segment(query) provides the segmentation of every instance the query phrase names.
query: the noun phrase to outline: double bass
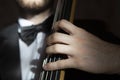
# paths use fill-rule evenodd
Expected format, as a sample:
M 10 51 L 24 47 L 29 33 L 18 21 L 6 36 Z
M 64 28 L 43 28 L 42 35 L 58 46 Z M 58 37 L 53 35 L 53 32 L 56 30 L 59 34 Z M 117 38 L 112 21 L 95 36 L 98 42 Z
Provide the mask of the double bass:
M 51 29 L 53 33 L 54 32 L 53 27 L 55 23 L 56 22 L 62 19 L 65 19 L 71 22 L 73 22 L 74 18 L 74 14 L 75 10 L 74 12 L 76 4 L 76 0 L 57 0 L 56 3 L 56 8 L 54 12 L 54 17 L 52 27 Z M 64 80 L 65 74 L 65 70 L 61 70 L 49 71 L 45 71 L 45 70 L 41 68 L 38 74 L 37 73 L 37 78 L 34 80 Z M 44 66 L 44 64 L 51 62 L 53 62 L 64 58 L 68 58 L 64 55 L 51 55 L 51 56 L 46 54 L 44 57 L 45 58 L 41 61 L 43 62 L 42 65 L 39 66 Z M 62 30 L 61 32 L 63 32 Z
M 65 19 L 71 22 L 72 24 L 74 20 L 74 16 L 76 4 L 77 0 L 57 0 L 57 6 L 56 4 L 55 14 L 53 22 L 53 25 L 51 26 L 54 26 L 54 23 L 62 19 Z M 65 70 L 61 70 L 49 71 L 43 71 L 45 70 L 41 71 L 39 78 L 39 80 L 65 80 L 66 73 Z M 106 79 L 112 80 L 112 78 L 110 79 L 111 75 L 103 75 L 105 74 L 96 75 L 85 72 L 80 72 L 83 73 L 81 76 L 88 77 L 88 78 L 86 78 L 86 80 L 90 80 L 88 79 L 90 78 L 96 80 L 101 80 Z M 49 56 L 49 55 L 44 59 L 43 64 L 43 65 L 47 63 L 52 62 L 65 58 L 68 58 L 65 56 L 64 58 L 64 55 L 55 55 Z M 73 79 L 71 80 L 79 80 L 75 78 Z M 95 32 L 91 30 L 91 34 L 93 32 Z M 63 31 L 59 31 L 63 33 L 65 32 Z M 54 32 L 53 29 L 52 31 Z M 113 76 L 115 77 L 114 74 Z M 70 80 L 72 79 L 67 79 Z M 75 74 L 77 74 L 76 72 Z M 71 77 L 70 75 L 69 77 Z M 116 77 L 118 77 L 117 75 Z M 82 80 L 82 78 L 80 79 Z M 85 79 L 84 77 L 84 80 L 85 80 Z

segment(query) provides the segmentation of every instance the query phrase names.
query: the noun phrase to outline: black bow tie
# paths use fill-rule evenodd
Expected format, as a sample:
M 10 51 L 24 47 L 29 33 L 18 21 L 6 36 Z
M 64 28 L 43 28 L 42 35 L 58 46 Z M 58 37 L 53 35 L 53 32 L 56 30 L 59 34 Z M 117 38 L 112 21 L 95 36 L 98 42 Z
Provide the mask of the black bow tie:
M 18 33 L 20 38 L 29 46 L 36 38 L 38 32 L 44 32 L 44 33 L 49 33 L 50 32 L 51 24 L 52 23 L 53 19 L 52 17 L 50 17 L 41 24 L 38 25 L 32 25 L 33 26 L 19 27 L 19 30 L 18 30 L 19 31 Z M 20 31 L 19 30 L 20 30 Z

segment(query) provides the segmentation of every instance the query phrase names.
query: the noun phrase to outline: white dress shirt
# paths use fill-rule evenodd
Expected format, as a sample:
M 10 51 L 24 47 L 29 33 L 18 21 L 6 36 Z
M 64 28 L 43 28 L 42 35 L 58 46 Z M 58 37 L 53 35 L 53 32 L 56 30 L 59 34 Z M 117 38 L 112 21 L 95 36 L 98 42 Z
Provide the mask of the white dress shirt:
M 25 44 L 20 38 L 19 41 L 20 55 L 21 65 L 22 79 L 23 80 L 29 80 L 33 79 L 35 75 L 31 70 L 32 67 L 36 67 L 36 66 L 31 64 L 31 61 L 34 60 L 38 60 L 40 57 L 40 53 L 38 53 L 38 48 L 41 48 L 42 47 L 44 42 L 43 42 L 46 35 L 45 33 L 41 32 L 40 31 L 37 35 L 37 36 L 33 43 L 28 46 L 29 45 Z M 33 23 L 27 20 L 21 18 L 20 17 L 18 21 L 21 27 L 29 26 L 33 25 Z M 20 31 L 18 28 L 18 33 Z

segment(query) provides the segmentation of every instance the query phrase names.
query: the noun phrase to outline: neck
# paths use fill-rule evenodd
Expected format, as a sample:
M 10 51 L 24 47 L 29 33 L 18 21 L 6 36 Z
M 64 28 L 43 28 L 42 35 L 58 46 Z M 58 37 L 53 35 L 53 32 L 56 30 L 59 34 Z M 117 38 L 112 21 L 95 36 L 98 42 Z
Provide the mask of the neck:
M 45 11 L 38 14 L 33 15 L 31 14 L 27 14 L 24 18 L 34 23 L 34 25 L 40 24 L 41 23 L 48 18 L 51 14 L 51 10 L 49 9 Z

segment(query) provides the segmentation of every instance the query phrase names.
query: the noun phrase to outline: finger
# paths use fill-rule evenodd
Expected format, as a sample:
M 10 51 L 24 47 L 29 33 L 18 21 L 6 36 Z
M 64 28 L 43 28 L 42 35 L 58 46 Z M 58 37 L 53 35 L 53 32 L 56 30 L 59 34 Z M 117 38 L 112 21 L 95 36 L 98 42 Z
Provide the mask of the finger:
M 56 24 L 55 23 L 54 30 L 57 31 L 61 29 L 68 33 L 69 34 L 74 34 L 74 30 L 75 31 L 77 27 L 68 21 L 66 20 L 62 20 L 60 22 L 59 20 Z
M 72 37 L 69 35 L 68 35 L 61 33 L 55 32 L 57 33 L 55 33 L 51 35 L 47 38 L 47 45 L 51 45 L 56 43 L 63 44 L 67 44 L 67 45 L 71 43 L 72 43 Z
M 48 70 L 55 70 L 68 68 L 72 68 L 73 67 L 73 63 L 72 59 L 62 59 L 64 60 L 59 60 L 55 62 L 51 62 L 44 65 L 43 68 L 43 69 Z
M 70 56 L 74 55 L 72 53 L 72 49 L 69 45 L 59 44 L 53 44 L 55 45 L 48 46 L 46 49 L 46 53 L 49 54 L 64 54 Z

